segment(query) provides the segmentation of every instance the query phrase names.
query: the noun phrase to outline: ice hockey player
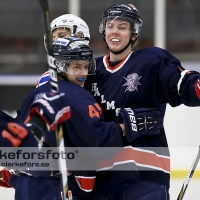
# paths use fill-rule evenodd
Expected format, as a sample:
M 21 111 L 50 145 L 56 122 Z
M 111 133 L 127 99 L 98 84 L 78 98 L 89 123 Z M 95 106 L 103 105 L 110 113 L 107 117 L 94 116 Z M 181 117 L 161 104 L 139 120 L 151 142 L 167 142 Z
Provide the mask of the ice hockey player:
M 100 108 L 90 93 L 83 88 L 85 80 L 88 74 L 90 75 L 95 73 L 95 63 L 93 59 L 93 53 L 89 46 L 84 44 L 84 40 L 76 37 L 71 37 L 67 39 L 57 39 L 54 47 L 54 51 L 56 58 L 55 63 L 58 68 L 59 82 L 58 80 L 59 93 L 65 93 L 60 102 L 66 102 L 66 97 L 70 105 L 71 115 L 74 116 L 70 119 L 70 123 L 64 123 L 63 129 L 67 138 L 65 142 L 66 146 L 92 147 L 105 146 L 122 146 L 122 139 L 123 131 L 117 123 L 113 122 L 103 122 L 103 115 Z M 40 199 L 42 194 L 44 199 L 48 199 L 49 195 L 56 199 L 60 199 L 60 191 L 56 190 L 60 187 L 59 180 L 50 178 L 50 171 L 47 176 L 40 175 L 39 179 L 37 173 L 32 173 L 31 177 L 23 174 L 18 177 L 12 175 L 8 183 L 15 188 L 16 192 L 15 196 L 16 200 L 25 198 L 26 199 Z M 46 112 L 50 111 L 51 99 L 55 99 L 55 98 L 48 96 L 45 100 L 46 94 L 50 92 L 50 83 L 48 82 L 32 91 L 26 98 L 26 105 L 22 106 L 24 110 L 22 113 L 26 118 L 32 105 L 31 112 L 38 113 L 43 120 L 45 111 L 41 112 L 39 110 L 46 107 L 43 105 L 48 105 Z M 73 176 L 68 176 L 70 188 L 77 199 L 87 199 L 93 187 L 95 178 L 95 171 L 82 172 L 70 170 L 73 172 Z M 53 134 L 46 134 L 46 143 L 53 148 L 57 146 L 54 132 Z M 48 120 L 46 121 L 51 130 L 54 120 Z M 37 178 L 39 182 L 42 179 L 43 186 L 37 188 L 38 185 Z M 37 186 L 31 187 L 28 186 L 36 184 Z M 32 106 L 33 101 L 35 106 Z M 51 190 L 53 186 L 55 189 Z
M 52 21 L 50 25 L 52 33 L 53 41 L 54 41 L 59 38 L 74 36 L 76 36 L 85 40 L 85 44 L 88 45 L 89 43 L 90 37 L 90 33 L 89 28 L 85 21 L 77 16 L 76 16 L 72 14 L 65 14 L 56 18 Z M 49 73 L 47 70 L 46 72 L 41 75 L 36 84 L 36 88 L 37 87 L 45 83 L 50 80 Z M 46 35 L 44 35 L 44 45 L 47 52 L 46 41 Z
M 87 74 L 93 74 L 95 71 L 95 62 L 93 62 L 92 55 L 89 50 L 89 46 L 81 44 L 82 40 L 77 38 L 61 39 L 63 38 L 57 40 L 54 51 L 56 59 L 55 63 L 58 68 L 58 74 L 60 79 L 58 83 L 60 93 L 64 92 L 68 96 L 72 116 L 69 123 L 65 123 L 64 129 L 67 134 L 67 138 L 71 139 L 66 141 L 67 145 L 90 147 L 106 146 L 111 147 L 122 147 L 122 131 L 117 123 L 109 122 L 105 123 L 103 120 L 103 116 L 100 107 L 98 106 L 89 92 L 82 88 L 84 84 Z M 23 111 L 24 119 L 27 118 L 29 108 L 34 100 L 37 102 L 44 94 L 50 90 L 50 84 L 49 82 L 32 91 L 26 98 L 26 104 L 22 106 L 24 110 Z M 78 177 L 75 181 L 71 178 L 73 184 L 69 184 L 72 190 L 74 194 L 83 197 L 81 190 L 87 192 L 83 194 L 88 196 L 94 185 L 95 175 L 93 174 L 89 179 L 93 184 L 88 185 L 84 185 L 84 178 L 88 181 L 88 176 L 84 175 L 81 180 L 81 184 L 77 185 Z M 155 127 L 162 126 L 162 122 L 159 125 L 158 121 L 160 122 L 159 112 L 150 109 L 143 112 L 146 116 L 152 116 L 155 122 Z M 56 141 L 53 134 L 48 134 L 46 137 L 46 141 L 48 145 L 53 147 L 56 146 Z M 132 136 L 134 132 L 131 131 L 132 122 L 128 123 L 126 122 L 129 131 L 126 134 L 129 139 L 132 140 Z M 73 175 L 79 177 L 81 172 L 74 172 Z M 129 121 L 129 117 L 125 111 L 124 116 Z M 149 131 L 145 130 L 147 135 L 152 133 Z M 141 111 L 137 116 L 142 116 Z M 77 75 L 72 75 L 72 72 Z M 95 152 L 91 152 L 92 155 Z
M 185 70 L 182 66 L 180 61 L 164 49 L 153 47 L 148 48 L 137 51 L 133 51 L 134 46 L 137 42 L 143 22 L 138 11 L 134 5 L 122 3 L 123 4 L 115 4 L 108 8 L 103 14 L 99 29 L 109 50 L 109 54 L 95 59 L 97 66 L 96 74 L 87 78 L 85 88 L 91 92 L 98 103 L 102 108 L 106 121 L 117 121 L 117 115 L 123 113 L 125 108 L 129 107 L 133 109 L 145 107 L 146 108 L 155 108 L 161 112 L 164 118 L 166 106 L 167 102 L 173 107 L 183 104 L 187 106 L 200 106 L 200 75 L 198 72 Z M 160 134 L 143 135 L 135 134 L 135 139 L 131 142 L 125 139 L 124 144 L 126 151 L 122 152 L 123 157 L 114 159 L 112 164 L 103 166 L 98 171 L 96 179 L 93 199 L 100 199 L 140 200 L 144 199 L 153 200 L 158 200 L 169 199 L 170 167 L 170 157 L 164 128 L 160 128 Z M 114 171 L 120 167 L 125 171 Z M 129 153 L 127 158 L 126 155 L 127 150 Z M 105 172 L 105 168 L 110 170 Z
M 48 133 L 47 131 L 48 131 L 46 124 L 42 118 L 38 117 L 37 113 L 32 113 L 32 116 L 28 123 L 26 124 L 20 122 L 16 122 L 15 118 L 13 118 L 2 111 L 0 109 L 0 146 L 2 151 L 4 146 L 5 147 L 15 147 L 13 148 L 22 147 L 35 147 L 35 151 L 36 150 L 40 151 L 38 147 L 40 141 L 44 135 Z M 8 188 L 12 187 L 16 188 L 15 187 L 14 181 L 15 183 L 19 174 L 19 172 L 20 171 L 11 169 L 9 170 L 4 166 L 0 166 L 0 186 Z M 62 111 L 62 115 L 57 116 L 55 120 L 55 118 L 54 114 L 51 118 L 51 120 L 55 122 L 57 124 L 61 123 L 69 119 L 71 115 L 70 111 L 70 107 L 65 100 L 65 107 L 59 106 Z M 40 183 L 45 182 L 46 184 L 46 180 L 40 180 Z M 61 112 L 58 107 L 56 112 L 60 113 Z M 21 197 L 17 198 L 17 191 L 15 199 L 21 199 Z M 12 148 L 10 148 L 10 152 L 12 152 Z M 15 174 L 13 175 L 11 179 L 11 174 Z M 52 105 L 52 107 L 54 103 L 53 101 Z M 11 187 L 11 183 L 12 181 L 12 185 Z M 53 193 L 49 194 L 50 195 Z

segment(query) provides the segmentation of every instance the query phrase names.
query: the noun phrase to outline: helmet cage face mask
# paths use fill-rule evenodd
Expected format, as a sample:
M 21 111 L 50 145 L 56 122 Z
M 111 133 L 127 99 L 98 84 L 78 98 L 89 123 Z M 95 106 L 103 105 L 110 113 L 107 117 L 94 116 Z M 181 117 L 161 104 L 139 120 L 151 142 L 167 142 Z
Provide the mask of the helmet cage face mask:
M 59 73 L 62 72 L 67 73 L 65 74 L 78 75 L 94 75 L 95 73 L 96 66 L 95 61 L 94 59 L 90 60 L 86 60 L 87 59 L 83 60 L 55 60 L 55 64 L 57 68 Z M 70 66 L 70 63 L 75 61 L 78 61 L 78 65 L 80 65 L 81 61 L 83 63 L 84 67 L 85 67 L 89 70 L 76 69 L 76 71 L 79 73 L 75 74 L 71 71 L 73 70 L 68 70 Z M 89 61 L 89 64 L 85 64 L 85 61 Z M 81 72 L 78 72 L 79 71 Z
M 137 34 L 137 36 L 139 36 L 140 30 L 143 22 L 141 18 L 140 17 L 139 13 L 136 8 L 132 5 L 128 4 L 116 4 L 112 6 L 105 11 L 102 18 L 102 22 L 100 22 L 99 31 L 99 32 L 104 34 L 105 32 L 106 26 L 106 22 L 110 19 L 112 19 L 112 21 L 119 19 L 122 20 L 129 22 L 131 26 L 131 32 L 135 34 Z
M 53 52 L 55 59 L 55 64 L 57 68 L 58 73 L 63 72 L 69 74 L 69 71 L 67 70 L 69 66 L 70 62 L 75 61 L 89 61 L 88 69 L 88 73 L 86 74 L 81 74 L 84 75 L 91 75 L 95 74 L 96 66 L 95 62 L 93 58 L 93 52 L 88 45 L 85 45 L 84 40 L 76 37 L 72 37 L 68 38 L 60 38 L 56 40 L 53 46 Z

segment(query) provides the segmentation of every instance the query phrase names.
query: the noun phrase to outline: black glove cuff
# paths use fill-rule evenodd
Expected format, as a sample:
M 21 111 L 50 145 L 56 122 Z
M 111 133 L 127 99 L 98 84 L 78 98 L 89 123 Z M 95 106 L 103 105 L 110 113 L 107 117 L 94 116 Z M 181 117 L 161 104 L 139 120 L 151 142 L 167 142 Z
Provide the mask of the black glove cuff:
M 160 111 L 158 111 L 154 108 L 139 108 L 135 109 L 129 108 L 125 108 L 120 111 L 118 118 L 119 121 L 124 123 L 125 124 L 125 128 L 126 136 L 128 141 L 131 142 L 137 138 L 143 135 L 156 135 L 160 133 L 160 129 L 163 128 L 163 118 Z
M 31 117 L 31 118 L 26 125 L 28 128 L 29 126 L 30 131 L 40 140 L 43 137 L 45 137 L 45 133 L 47 132 L 47 128 L 45 122 L 38 116 L 35 116 Z

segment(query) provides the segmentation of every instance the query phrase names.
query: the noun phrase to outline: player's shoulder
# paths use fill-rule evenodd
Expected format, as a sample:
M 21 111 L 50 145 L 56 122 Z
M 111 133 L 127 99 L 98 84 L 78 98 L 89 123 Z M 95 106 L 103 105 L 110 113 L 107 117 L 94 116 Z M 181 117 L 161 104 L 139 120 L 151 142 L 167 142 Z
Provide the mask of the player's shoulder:
M 149 48 L 145 48 L 141 50 L 136 51 L 136 55 L 137 54 L 145 55 L 146 57 L 147 54 L 151 56 L 163 58 L 170 57 L 174 57 L 171 53 L 166 50 L 162 48 L 156 47 L 147 47 Z
M 103 62 L 103 60 L 104 56 L 99 56 L 95 58 L 96 63 Z
M 105 56 L 100 56 L 95 58 L 96 64 L 96 71 L 98 71 L 98 74 L 101 70 L 102 72 L 102 74 L 105 69 L 105 68 L 101 66 L 104 66 L 105 62 L 105 60 L 108 55 L 103 55 Z
M 0 110 L 0 122 L 4 121 L 8 121 L 9 122 L 15 121 L 15 118 L 12 117 L 6 113 L 4 111 Z
M 60 80 L 58 81 L 59 85 L 59 90 L 60 92 L 64 92 L 69 98 L 71 102 L 76 101 L 76 100 L 81 101 L 79 100 L 83 101 L 83 99 L 90 99 L 92 98 L 93 100 L 93 97 L 90 92 L 76 84 L 72 83 L 68 81 L 62 80 Z
M 89 92 L 80 86 L 69 81 L 64 80 L 60 80 L 59 78 L 58 82 L 58 86 L 60 91 L 64 92 L 71 95 L 75 93 L 79 93 L 84 94 L 89 93 Z
M 43 92 L 50 92 L 50 84 L 48 81 L 47 83 L 40 86 L 36 88 L 35 88 L 27 94 L 24 98 L 23 102 L 32 102 L 35 98 L 36 95 Z
M 49 71 L 47 71 L 41 75 L 36 84 L 36 88 L 46 83 L 50 80 L 50 75 Z

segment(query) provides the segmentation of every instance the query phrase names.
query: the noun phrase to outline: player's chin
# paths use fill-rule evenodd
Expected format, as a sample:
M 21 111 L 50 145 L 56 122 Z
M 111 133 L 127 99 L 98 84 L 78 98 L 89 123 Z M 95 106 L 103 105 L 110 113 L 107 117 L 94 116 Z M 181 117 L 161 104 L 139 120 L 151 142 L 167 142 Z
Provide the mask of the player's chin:
M 120 48 L 122 47 L 115 45 L 110 45 L 109 48 L 112 52 L 117 52 L 122 49 Z
M 85 81 L 78 81 L 76 80 L 75 84 L 80 85 L 78 86 L 84 87 Z
M 76 84 L 80 86 L 83 87 L 84 87 L 85 82 L 81 83 Z

